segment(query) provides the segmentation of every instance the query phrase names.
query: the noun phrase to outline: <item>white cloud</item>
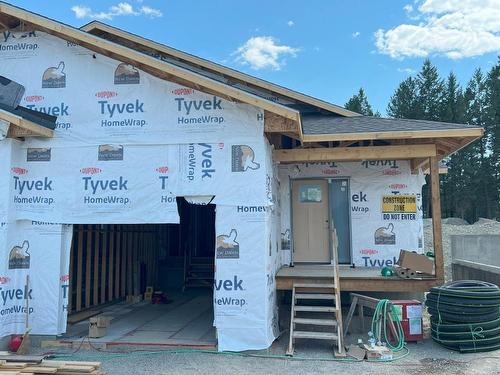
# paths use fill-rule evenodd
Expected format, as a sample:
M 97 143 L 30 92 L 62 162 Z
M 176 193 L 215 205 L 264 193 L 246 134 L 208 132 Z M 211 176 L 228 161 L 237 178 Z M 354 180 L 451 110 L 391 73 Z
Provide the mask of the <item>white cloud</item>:
M 358 31 L 354 32 L 351 34 L 353 38 L 356 38 L 360 36 L 362 34 Z
M 295 25 L 294 21 L 290 20 L 287 22 L 287 24 L 290 28 L 291 27 Z
M 270 36 L 262 36 L 260 37 L 252 37 L 241 46 L 233 53 L 237 56 L 236 60 L 243 64 L 248 64 L 251 68 L 256 70 L 268 68 L 275 70 L 280 70 L 285 63 L 285 57 L 288 56 L 295 57 L 300 49 L 284 45 L 278 45 L 276 39 Z
M 74 5 L 71 9 L 75 14 L 76 18 L 80 19 L 85 18 L 102 19 L 111 20 L 117 16 L 137 16 L 142 15 L 147 16 L 151 18 L 161 17 L 163 15 L 161 11 L 157 9 L 147 6 L 142 6 L 138 9 L 135 9 L 130 3 L 124 2 L 120 2 L 120 3 L 110 6 L 107 11 L 93 12 L 91 8 L 87 6 L 83 5 Z
M 403 8 L 406 13 L 411 13 L 413 10 L 414 9 L 412 5 L 410 4 L 406 4 Z
M 421 23 L 415 24 L 405 23 L 388 30 L 379 29 L 375 34 L 377 50 L 394 58 L 415 57 L 425 57 L 431 55 L 443 55 L 453 59 L 458 59 L 482 55 L 488 53 L 496 53 L 500 51 L 500 0 L 424 0 L 416 11 L 418 11 L 417 17 L 421 19 Z
M 406 73 L 404 74 L 412 75 L 416 73 L 416 70 L 415 70 L 411 68 L 397 68 L 397 71 L 401 73 Z

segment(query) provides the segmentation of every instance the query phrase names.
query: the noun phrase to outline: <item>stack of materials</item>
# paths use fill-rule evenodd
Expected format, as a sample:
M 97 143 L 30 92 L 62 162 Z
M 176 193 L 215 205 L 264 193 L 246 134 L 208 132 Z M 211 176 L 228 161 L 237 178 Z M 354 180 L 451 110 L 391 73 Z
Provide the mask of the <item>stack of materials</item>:
M 46 360 L 43 356 L 30 356 L 8 355 L 0 355 L 0 375 L 7 374 L 11 375 L 44 374 L 75 375 L 101 375 L 105 373 L 101 371 L 101 366 L 100 362 L 63 361 Z
M 471 281 L 467 280 L 448 283 L 440 287 L 433 287 L 426 298 L 426 305 L 431 316 L 431 335 L 434 340 L 447 348 L 463 352 L 482 352 L 500 349 L 500 289 L 497 285 L 481 281 Z

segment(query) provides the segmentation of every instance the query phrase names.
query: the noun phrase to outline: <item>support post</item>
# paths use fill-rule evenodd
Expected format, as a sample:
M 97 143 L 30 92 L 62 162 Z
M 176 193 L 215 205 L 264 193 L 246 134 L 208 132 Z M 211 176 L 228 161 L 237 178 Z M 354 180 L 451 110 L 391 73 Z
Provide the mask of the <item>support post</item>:
M 431 192 L 433 235 L 435 270 L 435 276 L 439 281 L 444 282 L 444 266 L 442 242 L 441 208 L 440 201 L 439 169 L 439 161 L 437 157 L 429 157 L 431 187 Z

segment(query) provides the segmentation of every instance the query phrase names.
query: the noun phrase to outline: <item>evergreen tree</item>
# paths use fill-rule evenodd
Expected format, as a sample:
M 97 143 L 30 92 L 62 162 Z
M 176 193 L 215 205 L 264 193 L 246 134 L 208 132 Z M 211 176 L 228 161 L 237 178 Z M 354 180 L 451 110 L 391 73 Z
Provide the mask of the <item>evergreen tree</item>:
M 366 95 L 363 88 L 360 88 L 357 94 L 353 95 L 347 102 L 344 107 L 349 110 L 368 116 L 374 116 L 374 113 Z M 379 115 L 380 118 L 380 114 Z
M 392 117 L 397 118 L 417 119 L 419 116 L 417 105 L 418 97 L 418 92 L 417 81 L 411 77 L 409 77 L 401 82 L 395 92 L 391 97 L 387 109 L 387 114 Z
M 427 58 L 424 62 L 421 70 L 416 78 L 418 91 L 417 101 L 418 119 L 437 121 L 441 119 L 445 90 L 445 86 L 442 79 L 440 78 L 436 67 Z

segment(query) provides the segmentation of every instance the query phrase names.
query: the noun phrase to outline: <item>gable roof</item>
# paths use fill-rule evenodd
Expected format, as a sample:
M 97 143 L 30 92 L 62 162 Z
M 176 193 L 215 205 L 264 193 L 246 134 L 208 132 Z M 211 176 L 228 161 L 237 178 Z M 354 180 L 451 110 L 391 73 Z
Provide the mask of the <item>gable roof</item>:
M 48 137 L 52 137 L 56 124 L 57 118 L 53 116 L 31 110 L 22 106 L 18 106 L 15 108 L 0 103 L 0 120 L 4 121 L 11 125 L 8 136 L 15 137 L 33 136 Z
M 110 40 L 141 52 L 155 56 L 176 65 L 196 72 L 200 74 L 264 98 L 276 101 L 284 101 L 284 104 L 293 108 L 298 104 L 305 104 L 315 108 L 317 112 L 322 111 L 330 112 L 343 116 L 359 116 L 359 114 L 346 109 L 342 107 L 301 93 L 238 71 L 213 62 L 156 42 L 98 21 L 93 21 L 81 27 L 82 30 L 105 39 Z
M 84 47 L 123 62 L 129 63 L 155 76 L 206 92 L 215 94 L 229 100 L 238 101 L 259 107 L 264 110 L 278 115 L 295 123 L 297 133 L 302 137 L 300 111 L 261 97 L 185 68 L 156 58 L 73 27 L 12 5 L 0 1 L 0 24 L 9 28 L 22 27 L 43 31 L 61 38 L 78 44 Z

